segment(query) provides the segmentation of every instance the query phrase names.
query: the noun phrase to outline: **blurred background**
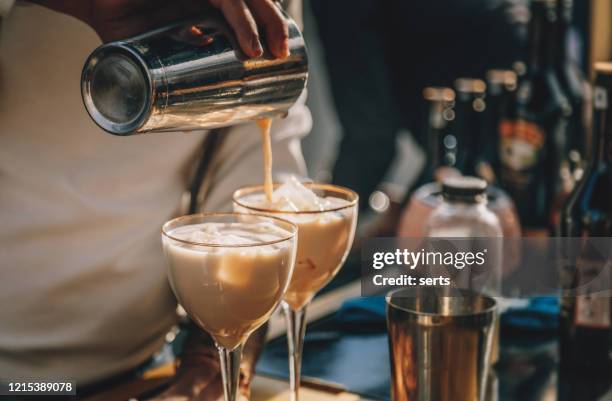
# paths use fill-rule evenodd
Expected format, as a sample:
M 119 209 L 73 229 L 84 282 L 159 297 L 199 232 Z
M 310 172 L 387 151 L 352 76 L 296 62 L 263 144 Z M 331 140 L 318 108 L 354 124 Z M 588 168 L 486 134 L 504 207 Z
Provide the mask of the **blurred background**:
M 458 78 L 480 79 L 486 82 L 487 71 L 494 69 L 524 73 L 529 56 L 529 39 L 528 28 L 530 13 L 528 0 L 472 0 L 466 1 L 438 0 L 423 2 L 344 1 L 306 0 L 304 6 L 304 31 L 309 49 L 311 68 L 308 103 L 314 118 L 314 128 L 303 144 L 310 177 L 317 181 L 330 181 L 353 188 L 361 195 L 362 224 L 377 234 L 392 234 L 397 227 L 399 211 L 417 185 L 425 182 L 424 170 L 428 157 L 427 140 L 429 105 L 422 95 L 426 87 L 454 87 Z M 610 22 L 612 6 L 608 0 L 574 1 L 569 35 L 565 44 L 570 60 L 586 78 L 591 76 L 590 67 L 594 61 L 609 59 L 612 55 Z
M 454 174 L 479 176 L 489 183 L 489 206 L 499 218 L 504 236 L 611 236 L 612 232 L 583 227 L 580 234 L 562 227 L 560 214 L 593 158 L 591 83 L 595 77 L 594 62 L 612 60 L 612 3 L 608 0 L 435 0 L 423 1 L 305 0 L 304 31 L 309 50 L 310 68 L 308 102 L 315 123 L 312 132 L 302 143 L 311 179 L 347 186 L 360 193 L 360 225 L 354 250 L 359 250 L 359 238 L 403 236 L 410 237 L 428 236 L 424 229 L 429 213 L 439 205 L 440 178 Z M 582 330 L 573 319 L 574 303 L 553 296 L 529 298 L 503 307 L 499 371 L 500 400 L 609 400 L 610 377 L 603 369 L 572 369 L 603 354 L 610 344 L 609 329 L 595 346 L 593 331 L 585 337 L 574 334 Z M 344 385 L 354 391 L 376 399 L 388 399 L 387 366 L 383 363 L 387 339 L 384 330 L 384 302 L 380 299 L 359 299 L 359 282 L 359 255 L 353 255 L 343 270 L 313 303 L 311 321 L 338 309 L 336 313 L 312 324 L 305 344 L 312 357 L 305 356 L 304 374 Z M 284 376 L 284 343 L 277 341 L 267 348 L 260 366 L 265 373 Z M 547 151 L 528 149 L 506 138 L 523 135 L 548 138 Z M 509 282 L 520 268 L 520 251 L 504 249 L 504 274 Z M 572 370 L 556 374 L 560 358 Z M 354 367 L 347 373 L 332 361 L 342 361 Z M 599 194 L 610 205 L 610 187 Z M 579 350 L 580 357 L 569 356 L 568 349 Z M 526 272 L 537 281 L 536 272 Z

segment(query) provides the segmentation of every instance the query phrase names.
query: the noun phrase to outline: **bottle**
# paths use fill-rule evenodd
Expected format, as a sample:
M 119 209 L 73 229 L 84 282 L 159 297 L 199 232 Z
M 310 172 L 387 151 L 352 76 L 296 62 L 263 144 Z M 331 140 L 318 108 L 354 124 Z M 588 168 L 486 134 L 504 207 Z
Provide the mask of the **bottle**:
M 478 175 L 478 165 L 482 161 L 481 156 L 484 149 L 481 145 L 480 141 L 483 135 L 481 131 L 483 127 L 483 115 L 486 108 L 485 98 L 486 94 L 486 85 L 484 81 L 478 79 L 464 78 L 460 78 L 455 81 L 456 101 L 455 109 L 456 115 L 456 120 L 454 126 L 454 134 L 456 138 L 456 158 L 454 166 L 464 175 Z
M 451 88 L 443 87 L 428 87 L 423 90 L 423 95 L 428 107 L 426 126 L 425 130 L 427 145 L 427 165 L 424 180 L 424 182 L 430 182 L 435 179 L 437 168 L 444 166 L 454 166 L 456 160 L 457 142 L 451 131 L 451 127 L 455 117 L 454 104 L 455 106 L 455 93 Z
M 587 112 L 590 107 L 590 101 L 586 101 L 590 94 L 590 88 L 575 60 L 568 53 L 568 49 L 572 27 L 573 13 L 573 0 L 557 0 L 558 19 L 556 32 L 558 45 L 555 60 L 555 66 L 560 85 L 570 104 L 572 110 L 567 119 L 566 138 L 564 154 L 559 170 L 560 178 L 560 185 L 553 202 L 551 224 L 555 234 L 559 235 L 560 213 L 561 209 L 576 184 L 581 178 L 584 172 L 587 144 Z
M 610 390 L 611 380 L 609 372 L 599 372 L 599 375 L 590 374 L 584 371 L 573 371 L 562 368 L 558 370 L 558 381 L 557 401 L 605 401 L 610 400 Z
M 484 151 L 482 155 L 483 160 L 486 164 L 481 167 L 481 170 L 487 166 L 491 169 L 490 173 L 491 179 L 484 178 L 490 183 L 496 182 L 499 175 L 500 164 L 499 157 L 499 136 L 500 124 L 502 120 L 506 119 L 510 120 L 514 119 L 515 94 L 517 86 L 517 74 L 513 70 L 493 69 L 486 72 L 486 84 L 487 88 L 486 99 L 486 107 L 483 118 L 482 141 L 484 147 Z
M 558 7 L 557 40 L 559 44 L 556 57 L 556 65 L 557 75 L 562 88 L 570 103 L 572 112 L 568 120 L 568 146 L 567 150 L 572 174 L 574 181 L 578 180 L 584 167 L 583 164 L 586 157 L 586 123 L 588 114 L 590 110 L 590 104 L 588 100 L 590 93 L 590 87 L 576 61 L 567 53 L 572 29 L 573 13 L 574 9 L 573 4 L 574 0 L 558 0 Z
M 473 238 L 482 237 L 503 237 L 502 229 L 498 217 L 487 206 L 487 182 L 476 177 L 464 176 L 446 178 L 442 184 L 442 201 L 432 212 L 426 224 L 426 236 L 435 237 Z
M 502 265 L 501 252 L 503 232 L 500 221 L 496 215 L 487 205 L 487 182 L 475 177 L 461 176 L 446 178 L 442 184 L 442 201 L 432 212 L 425 224 L 425 237 L 432 237 L 453 239 L 462 238 L 469 238 L 469 241 L 461 241 L 455 246 L 465 252 L 487 249 L 487 267 L 477 270 L 468 271 L 457 273 L 468 277 L 463 283 L 469 284 L 471 289 L 491 295 L 498 295 Z M 484 273 L 479 277 L 477 272 Z
M 545 234 L 550 229 L 553 199 L 560 186 L 560 170 L 564 154 L 567 117 L 571 112 L 571 107 L 561 88 L 554 67 L 554 57 L 556 53 L 557 39 L 554 33 L 556 18 L 556 0 L 533 0 L 531 6 L 531 18 L 529 26 L 529 59 L 527 65 L 527 73 L 519 83 L 516 98 L 516 118 L 503 120 L 500 126 L 501 137 L 500 142 L 500 180 L 502 188 L 508 192 L 517 206 L 520 218 L 526 232 L 536 230 Z
M 593 126 L 594 148 L 583 178 L 578 184 L 569 198 L 562 213 L 561 228 L 562 236 L 587 240 L 594 237 L 612 237 L 612 108 L 610 104 L 612 100 L 612 63 L 596 63 L 595 68 L 597 74 L 594 91 L 594 122 Z M 612 304 L 612 298 L 585 294 L 563 296 L 561 304 L 560 333 L 561 362 L 563 367 L 592 374 L 605 372 L 612 385 Z M 603 283 L 612 281 L 612 273 L 606 259 L 590 258 L 589 248 L 583 245 L 579 257 L 570 259 L 571 264 L 561 271 L 563 289 L 582 288 L 587 284 L 583 278 L 594 269 L 601 269 L 602 274 L 596 282 Z

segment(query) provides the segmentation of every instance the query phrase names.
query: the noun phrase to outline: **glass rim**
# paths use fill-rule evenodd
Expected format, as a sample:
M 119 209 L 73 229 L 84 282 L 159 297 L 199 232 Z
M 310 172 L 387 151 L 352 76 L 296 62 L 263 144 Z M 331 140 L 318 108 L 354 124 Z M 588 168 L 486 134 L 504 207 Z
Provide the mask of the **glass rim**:
M 473 296 L 479 297 L 486 301 L 491 302 L 488 306 L 479 311 L 473 312 L 449 314 L 445 315 L 438 313 L 426 312 L 418 311 L 412 308 L 403 307 L 393 302 L 393 296 L 399 292 L 407 290 L 410 288 L 398 288 L 388 292 L 385 296 L 385 302 L 387 306 L 410 314 L 416 316 L 433 317 L 452 318 L 471 317 L 485 315 L 492 313 L 494 313 L 498 306 L 497 300 L 493 297 L 473 291 L 463 290 Z M 448 296 L 451 298 L 459 298 L 459 296 Z M 416 297 L 401 297 L 404 298 L 417 298 Z
M 204 213 L 199 213 L 181 216 L 169 220 L 162 225 L 161 231 L 163 236 L 169 239 L 185 244 L 204 247 L 225 248 L 245 248 L 271 245 L 290 240 L 296 237 L 298 230 L 298 226 L 294 223 L 278 217 L 260 214 L 248 213 L 224 212 L 208 212 Z M 186 220 L 198 218 L 221 217 L 238 217 L 236 216 L 252 217 L 256 217 L 264 219 L 271 220 L 290 226 L 292 230 L 288 236 L 270 241 L 264 241 L 255 243 L 243 244 L 230 244 L 210 243 L 193 241 L 181 239 L 173 236 L 167 231 L 167 227 L 172 224 L 181 222 L 182 220 Z
M 314 183 L 310 183 L 303 183 L 304 186 L 317 190 L 324 190 L 339 193 L 346 195 L 349 199 L 346 200 L 350 203 L 346 205 L 332 207 L 322 210 L 296 211 L 285 211 L 248 205 L 240 201 L 245 195 L 247 195 L 259 192 L 264 192 L 265 188 L 263 185 L 247 186 L 234 191 L 232 198 L 234 203 L 241 207 L 258 212 L 276 214 L 299 215 L 318 214 L 339 211 L 351 208 L 358 204 L 359 199 L 359 195 L 351 189 L 344 187 L 331 184 Z M 274 189 L 278 188 L 281 184 L 276 183 L 272 185 Z

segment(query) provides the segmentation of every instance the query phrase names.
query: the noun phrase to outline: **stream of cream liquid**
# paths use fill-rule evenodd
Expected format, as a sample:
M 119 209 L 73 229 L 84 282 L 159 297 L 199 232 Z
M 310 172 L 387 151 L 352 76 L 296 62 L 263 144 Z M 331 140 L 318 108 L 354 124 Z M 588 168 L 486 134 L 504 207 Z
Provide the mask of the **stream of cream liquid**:
M 264 189 L 267 200 L 271 203 L 272 201 L 273 189 L 272 166 L 273 163 L 270 130 L 272 123 L 272 118 L 265 118 L 257 120 L 257 124 L 259 127 L 261 132 L 263 153 L 264 165 Z

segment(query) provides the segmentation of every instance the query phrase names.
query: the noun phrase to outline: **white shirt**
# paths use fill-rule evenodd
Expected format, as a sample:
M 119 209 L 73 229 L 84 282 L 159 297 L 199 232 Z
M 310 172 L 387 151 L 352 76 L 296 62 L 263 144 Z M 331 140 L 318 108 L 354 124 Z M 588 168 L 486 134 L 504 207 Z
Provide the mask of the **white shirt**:
M 14 0 L 0 0 L 0 18 L 8 14 L 8 13 L 14 2 Z
M 138 135 L 131 137 L 114 137 L 98 129 L 85 112 L 80 95 L 80 72 L 86 57 L 101 42 L 93 30 L 78 20 L 42 7 L 18 2 L 3 22 L 0 39 L 0 379 L 47 378 L 65 378 L 88 384 L 128 370 L 148 359 L 162 344 L 165 334 L 175 321 L 175 302 L 168 285 L 160 242 L 160 226 L 177 213 L 180 199 L 187 183 L 187 170 L 207 133 Z M 215 159 L 215 181 L 205 206 L 207 210 L 230 210 L 232 192 L 240 186 L 262 182 L 263 170 L 260 137 L 253 123 L 233 128 Z M 298 139 L 309 131 L 311 122 L 306 107 L 297 105 L 288 118 L 275 124 L 273 131 L 275 171 L 305 174 Z

